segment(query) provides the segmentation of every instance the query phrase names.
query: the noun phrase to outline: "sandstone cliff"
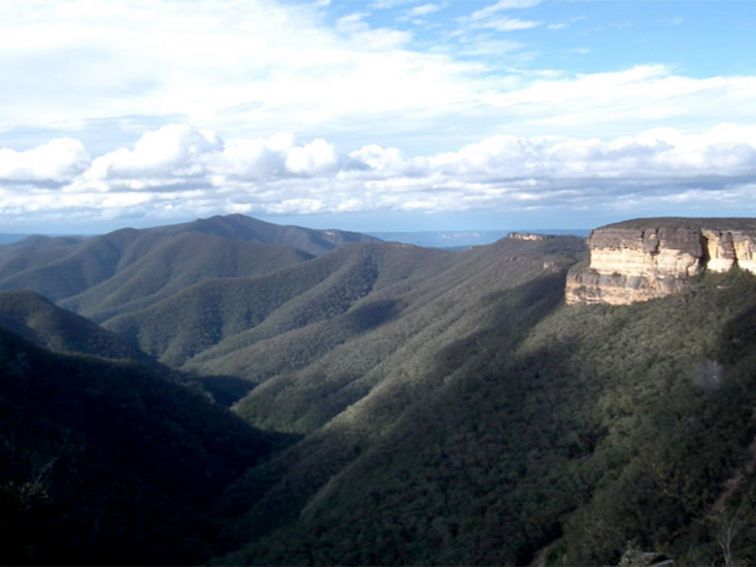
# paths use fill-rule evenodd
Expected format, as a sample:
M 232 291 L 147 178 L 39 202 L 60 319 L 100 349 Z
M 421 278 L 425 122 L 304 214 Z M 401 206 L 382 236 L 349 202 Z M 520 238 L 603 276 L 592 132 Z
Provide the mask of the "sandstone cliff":
M 546 235 L 532 233 L 514 232 L 510 232 L 507 236 L 507 238 L 516 240 L 535 241 L 542 241 L 553 237 Z
M 695 219 L 660 218 L 634 220 L 605 226 L 593 231 L 588 241 L 590 256 L 589 266 L 571 271 L 567 279 L 566 300 L 567 304 L 592 303 L 627 304 L 661 297 L 684 290 L 690 283 L 690 278 L 705 271 L 724 272 L 736 265 L 756 274 L 756 219 Z

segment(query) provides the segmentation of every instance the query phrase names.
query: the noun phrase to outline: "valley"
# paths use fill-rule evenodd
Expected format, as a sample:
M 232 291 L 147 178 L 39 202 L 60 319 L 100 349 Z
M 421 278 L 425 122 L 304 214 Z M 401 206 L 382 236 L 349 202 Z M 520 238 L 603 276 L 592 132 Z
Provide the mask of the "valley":
M 0 361 L 2 365 L 0 525 L 19 534 L 1 552 L 13 562 L 281 564 L 523 564 L 538 560 L 550 565 L 616 564 L 629 548 L 662 553 L 690 566 L 721 560 L 716 524 L 729 513 L 756 519 L 756 481 L 748 450 L 756 431 L 756 280 L 739 258 L 726 270 L 700 268 L 663 293 L 635 298 L 649 285 L 626 286 L 627 278 L 658 272 L 629 273 L 640 261 L 632 235 L 609 243 L 604 226 L 586 240 L 573 236 L 527 237 L 515 234 L 492 243 L 455 251 L 380 240 L 356 233 L 277 226 L 238 214 L 175 225 L 85 237 L 32 237 L 0 246 Z M 653 259 L 681 254 L 669 234 L 702 223 L 691 219 L 652 219 L 658 237 Z M 756 560 L 754 521 L 734 539 L 734 552 L 741 561 Z M 622 264 L 630 270 L 620 285 L 609 271 L 593 283 L 584 271 Z M 103 475 L 122 489 L 103 491 Z M 131 505 L 117 499 L 126 492 L 137 496 Z M 740 480 L 723 498 L 728 478 Z

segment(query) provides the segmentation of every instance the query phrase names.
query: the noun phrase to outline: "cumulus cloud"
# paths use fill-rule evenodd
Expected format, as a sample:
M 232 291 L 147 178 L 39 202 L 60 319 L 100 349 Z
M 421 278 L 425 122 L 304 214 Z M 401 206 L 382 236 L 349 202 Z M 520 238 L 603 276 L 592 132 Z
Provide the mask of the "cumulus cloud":
M 423 212 L 496 211 L 544 211 L 566 207 L 572 210 L 606 208 L 631 212 L 644 204 L 709 207 L 736 206 L 748 213 L 756 186 L 756 126 L 721 125 L 702 132 L 688 133 L 669 128 L 648 130 L 632 136 L 609 138 L 491 136 L 451 151 L 408 157 L 399 148 L 370 144 L 346 153 L 322 137 L 303 142 L 286 133 L 263 138 L 223 140 L 217 133 L 177 124 L 146 133 L 131 146 L 96 158 L 86 170 L 87 152 L 75 140 L 55 141 L 27 152 L 0 151 L 0 211 L 0 219 L 70 217 L 117 219 L 139 216 L 159 221 L 208 214 L 239 212 L 254 214 L 297 214 L 404 211 Z M 56 156 L 57 161 L 31 173 L 18 173 L 45 156 Z M 45 182 L 59 179 L 63 188 L 54 188 Z M 23 179 L 27 185 L 22 188 L 7 179 Z
M 122 148 L 95 159 L 86 175 L 91 178 L 129 178 L 152 175 L 187 176 L 203 174 L 202 159 L 206 154 L 223 151 L 223 145 L 219 138 L 211 131 L 194 129 L 187 125 L 173 124 L 161 128 L 155 131 L 147 132 L 137 140 L 132 149 Z
M 384 172 L 388 173 L 400 171 L 403 168 L 405 161 L 400 150 L 392 147 L 384 148 L 378 145 L 372 144 L 361 148 L 352 152 L 349 156 L 357 163 L 361 163 L 368 169 L 375 172 Z
M 323 139 L 319 138 L 303 146 L 291 148 L 287 155 L 285 163 L 287 169 L 292 173 L 310 176 L 319 173 L 330 171 L 336 168 L 340 160 L 338 155 L 334 146 Z
M 117 190 L 166 191 L 194 188 L 219 187 L 241 180 L 249 182 L 300 177 L 312 177 L 331 174 L 346 164 L 348 156 L 339 154 L 334 145 L 321 138 L 297 145 L 293 134 L 281 133 L 265 138 L 238 139 L 226 144 L 215 132 L 204 129 L 197 129 L 185 124 L 172 124 L 145 133 L 129 148 L 122 147 L 95 159 L 88 168 L 65 189 L 70 192 L 84 190 L 111 191 Z
M 31 182 L 47 182 L 57 184 L 65 182 L 80 173 L 89 165 L 90 157 L 80 141 L 69 138 L 59 138 L 25 151 L 18 151 L 8 148 L 0 148 L 0 181 Z
M 230 178 L 261 180 L 268 179 L 283 175 L 286 170 L 286 162 L 289 151 L 294 147 L 295 139 L 293 135 L 288 133 L 280 133 L 267 138 L 243 139 L 227 144 L 221 154 L 215 153 L 212 157 L 212 170 L 214 174 Z

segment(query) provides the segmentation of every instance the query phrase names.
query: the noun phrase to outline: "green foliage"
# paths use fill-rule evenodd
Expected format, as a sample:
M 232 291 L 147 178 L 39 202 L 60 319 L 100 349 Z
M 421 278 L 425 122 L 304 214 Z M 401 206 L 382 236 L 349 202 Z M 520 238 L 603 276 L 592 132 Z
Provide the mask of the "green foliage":
M 297 264 L 347 243 L 373 239 L 364 235 L 340 231 L 320 231 L 294 227 L 278 226 L 240 215 L 230 215 L 225 217 L 214 217 L 184 224 L 140 230 L 123 229 L 105 235 L 82 238 L 63 237 L 57 238 L 34 237 L 0 248 L 0 289 L 31 289 L 54 301 L 65 300 L 63 306 L 101 322 L 124 313 L 145 308 L 193 284 L 210 278 L 261 275 Z
M 13 561 L 197 562 L 215 553 L 223 563 L 314 564 L 612 564 L 628 549 L 653 550 L 675 558 L 679 565 L 728 565 L 755 561 L 754 492 L 756 377 L 756 279 L 740 271 L 702 277 L 688 293 L 628 307 L 562 305 L 566 270 L 582 258 L 585 246 L 578 239 L 558 238 L 537 242 L 507 240 L 457 253 L 367 242 L 341 245 L 359 238 L 256 223 L 242 217 L 219 217 L 159 230 L 117 232 L 102 240 L 71 242 L 26 242 L 27 254 L 0 253 L 0 273 L 41 285 L 45 269 L 72 267 L 74 274 L 48 286 L 68 295 L 67 305 L 94 315 L 163 361 L 208 376 L 173 376 L 191 384 L 189 389 L 133 364 L 51 355 L 4 334 L 0 404 L 0 528 L 13 535 L 3 553 Z M 18 333 L 49 347 L 52 335 L 72 340 L 92 332 L 92 353 L 105 347 L 95 330 L 38 305 L 12 320 Z M 260 434 L 208 400 L 209 395 L 254 425 L 288 435 Z M 287 250 L 259 247 L 256 242 L 287 244 Z M 75 253 L 52 255 L 49 246 Z
M 18 334 L 37 345 L 59 352 L 72 352 L 118 359 L 127 358 L 149 364 L 150 360 L 142 351 L 122 337 L 101 328 L 90 321 L 71 312 L 59 308 L 41 296 L 31 291 L 0 291 L 0 327 Z
M 222 517 L 213 504 L 224 488 L 246 468 L 269 454 L 277 440 L 253 429 L 215 404 L 149 369 L 136 364 L 83 356 L 59 355 L 32 346 L 16 335 L 0 330 L 0 528 L 3 534 L 0 555 L 5 563 L 197 563 L 212 554 Z
M 756 431 L 753 415 L 756 343 L 751 338 L 756 325 L 756 279 L 734 271 L 722 276 L 707 276 L 689 294 L 626 307 L 557 307 L 561 288 L 544 276 L 485 299 L 491 313 L 470 336 L 436 345 L 435 366 L 424 378 L 407 375 L 367 397 L 355 408 L 246 478 L 261 483 L 280 462 L 282 476 L 249 501 L 250 512 L 236 528 L 238 537 L 253 541 L 229 562 L 270 563 L 467 563 L 526 563 L 541 553 L 553 564 L 605 564 L 617 561 L 627 547 L 663 551 L 685 564 L 724 563 L 708 520 L 726 482 L 741 467 Z M 736 552 L 743 561 L 751 556 L 754 540 L 750 530 L 740 531 Z

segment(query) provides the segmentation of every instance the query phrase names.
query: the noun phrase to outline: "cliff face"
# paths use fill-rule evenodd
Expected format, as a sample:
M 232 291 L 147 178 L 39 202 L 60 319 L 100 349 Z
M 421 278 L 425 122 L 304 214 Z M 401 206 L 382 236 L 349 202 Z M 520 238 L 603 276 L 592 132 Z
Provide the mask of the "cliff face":
M 626 304 L 658 298 L 684 290 L 690 284 L 690 278 L 705 271 L 724 272 L 736 265 L 756 274 L 756 219 L 641 219 L 607 226 L 594 230 L 589 238 L 590 262 L 588 267 L 572 271 L 567 278 L 566 299 L 567 304 L 593 303 Z

